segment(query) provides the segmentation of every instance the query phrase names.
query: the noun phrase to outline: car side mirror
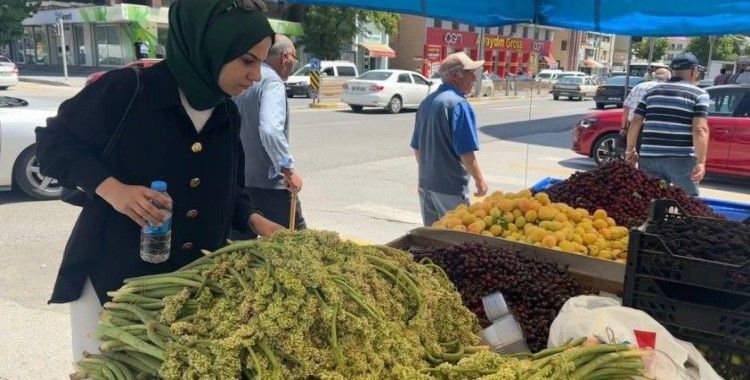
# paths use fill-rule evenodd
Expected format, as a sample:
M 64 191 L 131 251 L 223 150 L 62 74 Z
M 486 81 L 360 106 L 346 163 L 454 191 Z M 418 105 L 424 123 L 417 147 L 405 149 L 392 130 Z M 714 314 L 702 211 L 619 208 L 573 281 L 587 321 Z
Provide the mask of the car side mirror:
M 435 83 L 433 81 L 429 81 L 426 83 L 430 86 L 431 86 Z

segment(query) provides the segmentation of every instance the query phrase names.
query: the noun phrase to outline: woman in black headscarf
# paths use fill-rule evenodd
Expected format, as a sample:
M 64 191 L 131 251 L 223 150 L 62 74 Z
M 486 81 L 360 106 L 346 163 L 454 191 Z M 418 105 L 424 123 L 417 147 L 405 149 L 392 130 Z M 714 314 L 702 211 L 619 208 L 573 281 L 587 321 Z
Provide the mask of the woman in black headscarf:
M 125 278 L 172 271 L 200 257 L 200 249 L 214 250 L 223 244 L 231 228 L 243 230 L 252 229 L 260 235 L 269 235 L 281 227 L 256 213 L 250 200 L 243 190 L 244 157 L 239 138 L 239 115 L 230 97 L 239 94 L 260 79 L 260 65 L 267 55 L 275 33 L 254 0 L 179 0 L 170 7 L 167 59 L 138 73 L 128 69 L 112 70 L 61 105 L 57 116 L 48 120 L 47 128 L 37 128 L 37 155 L 43 174 L 57 178 L 65 187 L 83 189 L 88 197 L 67 244 L 50 303 L 71 303 L 71 314 L 74 356 L 77 361 L 84 350 L 97 351 L 97 345 L 85 336 L 95 329 L 98 315 L 109 291 L 119 288 Z M 141 260 L 139 253 L 139 234 L 143 226 L 162 223 L 166 216 L 153 205 L 152 201 L 173 205 L 171 252 L 168 260 L 160 264 L 151 264 Z M 108 159 L 102 159 L 102 153 L 124 114 L 124 124 Z M 148 187 L 153 180 L 165 180 L 172 201 Z M 132 97 L 132 107 L 126 112 Z M 135 80 L 140 79 L 140 90 Z

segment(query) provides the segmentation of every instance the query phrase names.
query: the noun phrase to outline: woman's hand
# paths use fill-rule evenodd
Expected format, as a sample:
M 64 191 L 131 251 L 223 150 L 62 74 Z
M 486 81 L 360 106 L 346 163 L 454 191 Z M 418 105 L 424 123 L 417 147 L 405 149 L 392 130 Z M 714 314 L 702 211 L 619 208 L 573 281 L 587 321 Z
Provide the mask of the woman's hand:
M 160 226 L 170 216 L 155 206 L 152 202 L 152 200 L 168 208 L 172 209 L 172 203 L 171 199 L 161 193 L 144 186 L 128 185 L 122 183 L 113 177 L 110 177 L 105 180 L 97 187 L 95 192 L 112 206 L 117 211 L 128 216 L 142 228 L 150 224 Z
M 269 237 L 275 233 L 286 228 L 272 221 L 257 213 L 254 213 L 250 215 L 248 222 L 250 229 L 258 235 L 265 237 Z

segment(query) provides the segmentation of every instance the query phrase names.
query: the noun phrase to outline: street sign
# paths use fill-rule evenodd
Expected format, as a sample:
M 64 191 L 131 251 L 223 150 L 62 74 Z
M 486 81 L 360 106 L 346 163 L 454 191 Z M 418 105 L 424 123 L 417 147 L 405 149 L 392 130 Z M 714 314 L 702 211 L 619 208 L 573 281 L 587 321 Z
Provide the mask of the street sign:
M 319 59 L 315 58 L 312 58 L 309 63 L 312 71 L 320 71 L 321 67 L 321 63 Z

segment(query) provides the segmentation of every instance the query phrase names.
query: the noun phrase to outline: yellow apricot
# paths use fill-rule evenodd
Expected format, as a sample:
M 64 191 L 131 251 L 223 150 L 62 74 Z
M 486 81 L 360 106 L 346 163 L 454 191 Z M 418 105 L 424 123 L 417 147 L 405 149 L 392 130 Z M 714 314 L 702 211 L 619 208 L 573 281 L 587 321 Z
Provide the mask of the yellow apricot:
M 532 223 L 536 222 L 537 218 L 537 211 L 533 210 L 527 210 L 524 216 L 527 222 Z
M 490 227 L 489 232 L 494 236 L 498 236 L 502 234 L 504 232 L 502 227 L 496 224 L 491 226 Z
M 453 230 L 461 231 L 465 232 L 467 231 L 466 226 L 462 225 L 457 225 L 451 228 Z
M 607 212 L 605 210 L 601 209 L 597 209 L 594 213 L 594 219 L 602 219 L 606 221 L 607 216 Z
M 594 244 L 597 240 L 598 236 L 595 234 L 590 232 L 583 235 L 582 240 L 583 238 L 583 243 L 587 245 Z
M 546 235 L 542 240 L 543 245 L 544 245 L 547 247 L 552 247 L 557 245 L 557 240 L 554 235 Z
M 554 219 L 555 217 L 555 212 L 554 208 L 547 206 L 543 206 L 539 208 L 538 213 L 538 219 L 540 220 L 544 220 L 549 221 Z

